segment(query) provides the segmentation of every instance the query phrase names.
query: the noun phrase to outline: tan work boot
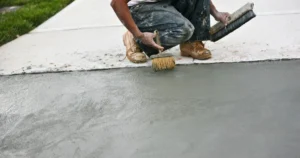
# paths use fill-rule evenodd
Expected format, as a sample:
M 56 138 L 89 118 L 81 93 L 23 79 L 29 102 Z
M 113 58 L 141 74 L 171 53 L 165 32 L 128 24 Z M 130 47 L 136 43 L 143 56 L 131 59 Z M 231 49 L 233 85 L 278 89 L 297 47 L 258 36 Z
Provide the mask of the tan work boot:
M 124 45 L 126 48 L 126 55 L 129 60 L 134 63 L 143 63 L 147 62 L 147 58 L 146 56 L 139 47 L 135 41 L 133 35 L 128 31 L 123 35 L 123 39 Z
M 204 44 L 200 41 L 197 41 L 193 42 L 187 42 L 180 44 L 181 56 L 191 57 L 195 59 L 202 60 L 206 60 L 211 58 L 211 52 L 207 49 L 204 48 Z

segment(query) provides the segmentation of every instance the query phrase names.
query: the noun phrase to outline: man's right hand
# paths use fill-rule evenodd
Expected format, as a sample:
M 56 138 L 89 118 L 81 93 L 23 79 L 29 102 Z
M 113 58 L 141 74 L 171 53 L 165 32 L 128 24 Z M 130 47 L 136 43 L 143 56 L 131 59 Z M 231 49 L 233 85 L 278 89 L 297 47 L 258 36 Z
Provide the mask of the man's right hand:
M 111 5 L 116 14 L 125 27 L 137 38 L 141 40 L 143 44 L 155 48 L 159 50 L 163 50 L 164 48 L 155 43 L 153 39 L 157 36 L 153 33 L 149 33 L 149 32 L 142 33 L 137 26 L 132 18 L 130 11 L 127 5 L 127 2 L 128 4 L 129 0 L 112 0 L 111 3 Z
M 140 39 L 142 43 L 150 47 L 152 47 L 159 50 L 163 51 L 164 48 L 156 43 L 155 44 L 154 38 L 157 36 L 153 33 L 147 32 L 141 33 L 144 35 L 140 35 L 142 36 L 137 39 Z

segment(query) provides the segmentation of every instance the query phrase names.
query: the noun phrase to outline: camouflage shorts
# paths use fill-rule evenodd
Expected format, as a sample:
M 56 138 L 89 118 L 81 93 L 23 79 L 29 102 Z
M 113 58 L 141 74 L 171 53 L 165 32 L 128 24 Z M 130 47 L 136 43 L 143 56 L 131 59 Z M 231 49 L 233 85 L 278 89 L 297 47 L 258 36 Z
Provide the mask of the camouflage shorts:
M 168 49 L 173 47 L 181 43 L 186 41 L 205 40 L 209 40 L 210 18 L 209 0 L 164 0 L 154 3 L 146 3 L 140 4 L 130 7 L 131 14 L 133 18 L 139 29 L 143 32 L 153 32 L 156 30 L 158 30 L 160 34 L 160 38 L 162 46 Z M 137 42 L 139 45 L 148 56 L 159 53 L 158 51 L 141 43 L 138 39 Z

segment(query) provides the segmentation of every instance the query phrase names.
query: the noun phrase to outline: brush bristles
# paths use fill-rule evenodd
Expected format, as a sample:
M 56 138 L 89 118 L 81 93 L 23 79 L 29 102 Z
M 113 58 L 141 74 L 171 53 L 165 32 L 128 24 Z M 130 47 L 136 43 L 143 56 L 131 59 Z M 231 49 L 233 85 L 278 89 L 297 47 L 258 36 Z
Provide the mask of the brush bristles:
M 165 57 L 163 58 L 156 58 L 152 59 L 152 67 L 154 71 L 169 70 L 174 69 L 176 64 L 175 65 L 175 61 L 174 57 Z

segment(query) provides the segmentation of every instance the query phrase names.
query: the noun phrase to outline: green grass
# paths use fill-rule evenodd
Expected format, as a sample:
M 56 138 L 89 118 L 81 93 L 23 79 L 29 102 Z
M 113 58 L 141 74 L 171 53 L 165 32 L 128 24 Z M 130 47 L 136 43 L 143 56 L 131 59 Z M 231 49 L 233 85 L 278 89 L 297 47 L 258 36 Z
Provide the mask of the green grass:
M 29 32 L 57 13 L 58 12 L 74 0 L 0 0 L 0 7 L 11 6 L 17 5 L 22 7 L 18 10 L 16 12 L 12 12 L 4 14 L 0 14 L 0 46 L 15 39 L 20 36 Z

